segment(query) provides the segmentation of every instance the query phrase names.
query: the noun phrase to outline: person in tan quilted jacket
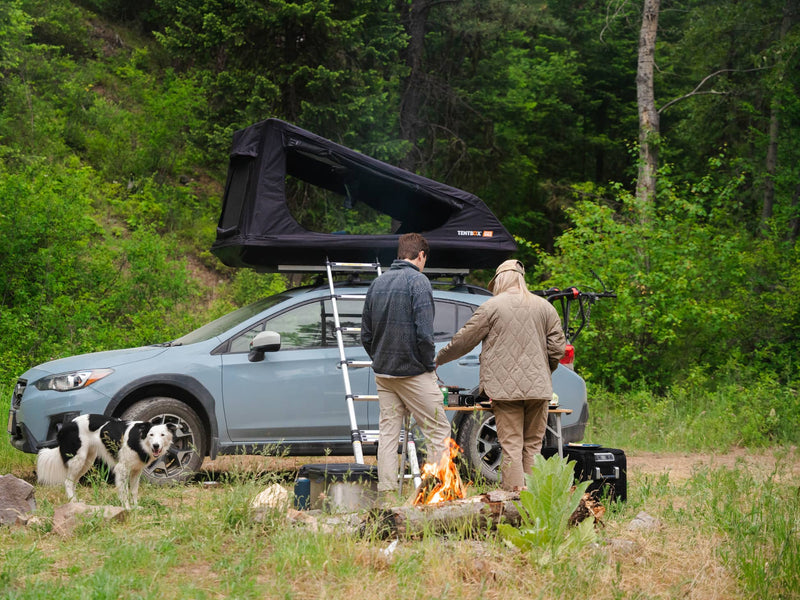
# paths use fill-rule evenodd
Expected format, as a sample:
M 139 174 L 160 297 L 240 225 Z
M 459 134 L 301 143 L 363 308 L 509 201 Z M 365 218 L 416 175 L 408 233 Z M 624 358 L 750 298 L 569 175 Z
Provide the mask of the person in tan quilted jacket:
M 480 368 L 480 385 L 482 392 L 491 399 L 500 443 L 502 447 L 501 484 L 504 489 L 514 490 L 524 487 L 524 474 L 530 471 L 536 454 L 540 453 L 546 428 L 548 404 L 552 397 L 552 374 L 564 354 L 566 342 L 557 310 L 544 299 L 529 292 L 524 277 L 524 266 L 518 260 L 507 260 L 499 266 L 488 287 L 494 296 L 476 309 L 472 316 L 435 358 L 437 366 L 459 358 L 481 343 Z

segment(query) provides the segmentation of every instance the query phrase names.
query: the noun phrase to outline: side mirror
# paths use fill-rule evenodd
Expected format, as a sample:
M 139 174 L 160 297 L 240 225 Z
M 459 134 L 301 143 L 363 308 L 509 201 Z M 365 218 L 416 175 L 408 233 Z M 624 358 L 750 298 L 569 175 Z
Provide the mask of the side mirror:
M 250 343 L 250 350 L 248 356 L 249 362 L 257 362 L 264 361 L 264 352 L 272 352 L 280 350 L 281 344 L 280 334 L 273 331 L 264 331 L 257 334 Z

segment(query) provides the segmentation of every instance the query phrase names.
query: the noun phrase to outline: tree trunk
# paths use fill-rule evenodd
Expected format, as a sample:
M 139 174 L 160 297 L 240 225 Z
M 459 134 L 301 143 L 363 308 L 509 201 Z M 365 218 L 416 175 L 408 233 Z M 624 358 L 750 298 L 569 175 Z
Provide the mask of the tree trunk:
M 495 490 L 481 495 L 436 504 L 421 506 L 408 505 L 371 511 L 361 524 L 359 531 L 363 534 L 384 537 L 419 537 L 426 533 L 443 534 L 455 532 L 480 534 L 502 522 L 517 527 L 522 521 L 517 505 L 520 500 L 520 493 L 501 490 Z M 570 525 L 576 525 L 588 518 L 593 518 L 594 522 L 602 524 L 602 519 L 606 509 L 589 493 L 585 493 L 570 518 Z
M 762 234 L 767 232 L 768 223 L 772 216 L 774 203 L 775 187 L 774 177 L 775 177 L 777 166 L 778 137 L 780 128 L 779 115 L 779 107 L 777 101 L 773 101 L 770 110 L 770 118 L 768 139 L 769 139 L 765 166 L 766 172 L 766 179 L 764 185 L 764 193 L 761 218 L 761 228 Z
M 655 48 L 658 23 L 660 0 L 644 0 L 643 14 L 639 42 L 637 77 L 637 100 L 639 116 L 639 130 L 640 160 L 636 195 L 642 209 L 654 200 L 656 188 L 656 177 L 658 160 L 659 116 L 655 106 L 654 83 Z
M 790 218 L 788 240 L 793 244 L 797 243 L 798 233 L 800 233 L 800 184 L 797 184 L 791 203 L 792 213 L 793 216 Z
M 781 105 L 777 99 L 773 99 L 770 108 L 770 117 L 768 137 L 768 145 L 765 168 L 766 175 L 760 227 L 763 235 L 767 232 L 768 225 L 773 213 L 775 194 L 775 183 L 774 179 L 777 171 L 778 144 L 780 128 L 780 119 Z M 797 0 L 787 0 L 783 10 L 783 15 L 778 36 L 779 41 L 782 42 L 791 28 L 797 9 Z
M 416 150 L 422 127 L 420 114 L 423 103 L 424 85 L 424 75 L 423 64 L 426 23 L 431 4 L 430 0 L 411 0 L 409 4 L 403 3 L 403 16 L 408 25 L 409 42 L 406 61 L 409 71 L 402 97 L 400 108 L 400 124 L 401 136 L 409 142 L 410 150 L 400 162 L 401 167 L 413 171 L 416 165 Z

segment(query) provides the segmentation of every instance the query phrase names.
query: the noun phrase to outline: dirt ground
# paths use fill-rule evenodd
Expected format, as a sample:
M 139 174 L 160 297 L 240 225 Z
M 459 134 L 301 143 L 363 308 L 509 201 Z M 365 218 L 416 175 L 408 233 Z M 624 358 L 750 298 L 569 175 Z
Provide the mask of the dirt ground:
M 628 469 L 656 475 L 669 473 L 671 479 L 688 479 L 696 469 L 704 467 L 725 467 L 732 468 L 742 466 L 769 474 L 778 467 L 795 476 L 800 476 L 800 451 L 795 446 L 786 450 L 774 450 L 764 449 L 754 450 L 738 448 L 728 452 L 718 454 L 633 452 L 627 456 Z
M 725 467 L 729 468 L 742 467 L 768 474 L 773 472 L 777 466 L 795 476 L 800 476 L 800 449 L 794 447 L 780 450 L 761 449 L 755 450 L 739 448 L 723 453 L 680 453 L 636 452 L 626 453 L 628 470 L 632 473 L 659 475 L 668 473 L 671 480 L 684 480 L 689 478 L 695 470 L 705 467 Z M 293 471 L 306 464 L 352 462 L 352 457 L 291 457 L 279 458 L 255 456 L 222 456 L 213 461 L 205 460 L 204 469 L 210 473 L 221 472 L 236 469 L 244 471 Z M 374 457 L 365 457 L 366 464 L 374 464 Z

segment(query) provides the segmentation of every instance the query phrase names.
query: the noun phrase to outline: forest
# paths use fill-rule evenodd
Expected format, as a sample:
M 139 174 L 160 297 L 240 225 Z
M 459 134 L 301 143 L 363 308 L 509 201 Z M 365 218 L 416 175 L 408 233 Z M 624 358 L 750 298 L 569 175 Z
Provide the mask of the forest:
M 231 309 L 288 286 L 283 276 L 226 268 L 209 251 L 215 234 L 233 131 L 274 116 L 364 153 L 475 194 L 484 200 L 516 238 L 531 288 L 576 286 L 584 290 L 614 289 L 618 298 L 595 304 L 590 325 L 576 342 L 576 366 L 594 395 L 628 407 L 715 399 L 716 417 L 741 430 L 737 442 L 798 442 L 800 323 L 800 0 L 20 0 L 4 0 L 0 5 L 0 389 L 6 402 L 17 376 L 31 366 L 59 356 L 167 341 Z M 344 212 L 300 190 L 291 200 L 295 218 L 318 231 L 371 226 L 357 206 Z M 740 423 L 739 413 L 756 404 L 758 415 Z M 470 280 L 484 285 L 492 274 L 477 271 Z

